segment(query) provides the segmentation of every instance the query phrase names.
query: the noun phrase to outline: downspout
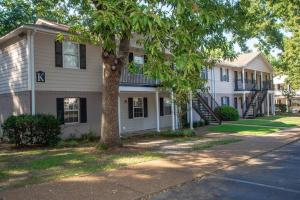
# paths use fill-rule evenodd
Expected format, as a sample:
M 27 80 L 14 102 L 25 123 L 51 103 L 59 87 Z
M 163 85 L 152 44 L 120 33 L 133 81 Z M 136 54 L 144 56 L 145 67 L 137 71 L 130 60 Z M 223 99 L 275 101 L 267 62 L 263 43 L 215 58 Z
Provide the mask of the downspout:
M 34 39 L 35 31 L 31 32 L 30 32 L 28 36 L 29 54 L 29 69 L 30 69 L 28 73 L 30 73 L 30 77 L 29 82 L 30 80 L 31 98 L 31 114 L 34 115 L 36 114 L 36 105 L 35 80 L 35 74 L 34 57 Z

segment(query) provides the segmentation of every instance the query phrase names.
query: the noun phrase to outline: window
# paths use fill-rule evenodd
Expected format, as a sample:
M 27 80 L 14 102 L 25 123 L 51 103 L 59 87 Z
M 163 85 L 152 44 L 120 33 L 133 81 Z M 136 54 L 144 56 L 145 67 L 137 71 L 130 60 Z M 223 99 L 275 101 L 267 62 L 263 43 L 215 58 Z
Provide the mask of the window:
M 229 101 L 230 101 L 229 97 L 221 97 L 221 105 L 223 106 L 224 105 L 228 105 L 229 107 L 230 103 Z
M 142 56 L 134 55 L 133 60 L 134 64 L 139 65 L 143 65 L 144 63 L 144 56 Z
M 71 42 L 69 41 L 64 41 L 63 44 L 63 66 L 64 68 L 79 69 L 79 45 Z
M 136 118 L 143 117 L 144 115 L 143 102 L 143 98 L 138 97 L 134 97 L 136 98 L 133 98 L 133 117 Z
M 208 69 L 206 66 L 203 70 L 202 68 L 201 74 L 201 78 L 206 79 L 204 80 L 208 80 Z
M 229 69 L 226 69 L 220 68 L 220 78 L 222 82 L 224 81 L 229 82 Z
M 79 122 L 79 98 L 65 98 L 64 101 L 64 122 L 67 123 L 74 123 Z
M 172 111 L 172 107 L 171 109 L 172 105 L 171 100 L 168 98 L 164 98 L 164 115 L 171 115 Z
M 237 110 L 238 108 L 238 98 L 236 96 L 234 99 L 234 106 Z

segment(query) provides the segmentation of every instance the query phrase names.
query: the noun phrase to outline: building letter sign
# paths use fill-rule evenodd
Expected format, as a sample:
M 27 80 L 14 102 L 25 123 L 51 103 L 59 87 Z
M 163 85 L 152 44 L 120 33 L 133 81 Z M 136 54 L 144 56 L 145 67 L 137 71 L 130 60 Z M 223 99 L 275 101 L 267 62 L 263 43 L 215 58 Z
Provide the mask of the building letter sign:
M 45 72 L 41 71 L 37 71 L 39 72 L 36 72 L 36 82 L 45 82 L 45 77 L 46 79 L 45 75 Z

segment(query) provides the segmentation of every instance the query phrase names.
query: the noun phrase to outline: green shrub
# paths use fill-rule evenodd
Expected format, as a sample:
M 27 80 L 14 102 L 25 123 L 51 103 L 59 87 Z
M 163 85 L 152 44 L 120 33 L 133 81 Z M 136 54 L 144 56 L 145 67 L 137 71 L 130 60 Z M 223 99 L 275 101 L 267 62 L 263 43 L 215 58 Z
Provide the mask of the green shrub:
M 98 138 L 100 137 L 97 137 L 96 133 L 90 130 L 88 130 L 90 131 L 86 133 L 81 135 L 80 140 L 83 141 L 89 142 L 93 142 L 100 139 Z
M 52 145 L 56 144 L 59 140 L 60 129 L 59 122 L 54 116 L 45 114 L 39 114 L 34 116 L 26 114 L 16 116 L 11 116 L 6 119 L 2 126 L 4 136 L 8 138 L 9 142 L 13 143 L 17 146 L 38 144 L 36 145 Z
M 181 130 L 177 130 L 173 131 L 171 130 L 165 131 L 158 133 L 159 136 L 166 137 L 192 137 L 196 135 L 194 131 L 195 130 L 187 129 L 183 129 Z
M 215 111 L 217 115 L 222 119 L 220 120 L 227 121 L 235 121 L 239 120 L 239 115 L 238 110 L 230 106 L 223 106 L 216 108 Z
M 277 104 L 275 105 L 276 109 L 277 109 L 281 112 L 286 112 L 287 110 L 287 105 L 283 104 Z
M 202 120 L 198 121 L 194 121 L 193 124 L 194 129 L 195 128 L 200 127 L 206 125 L 205 121 L 200 121 Z M 184 128 L 189 128 L 190 127 L 190 123 L 188 121 L 186 124 L 185 122 Z
M 43 114 L 39 114 L 35 116 L 34 115 L 35 123 L 35 132 L 34 137 L 36 140 L 36 144 L 47 145 L 54 145 L 59 141 L 59 137 L 58 136 L 60 133 L 60 122 L 52 115 Z

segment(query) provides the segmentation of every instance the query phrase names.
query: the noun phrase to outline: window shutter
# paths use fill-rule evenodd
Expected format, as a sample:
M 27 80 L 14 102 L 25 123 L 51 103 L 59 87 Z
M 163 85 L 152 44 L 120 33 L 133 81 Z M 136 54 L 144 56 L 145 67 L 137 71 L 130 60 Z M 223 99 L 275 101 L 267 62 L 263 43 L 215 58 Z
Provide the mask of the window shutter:
M 164 99 L 162 98 L 160 98 L 160 116 L 164 116 Z
M 231 98 L 227 97 L 227 103 L 228 107 L 230 104 L 230 99 Z
M 62 42 L 56 41 L 55 42 L 55 66 L 58 67 L 63 67 L 63 57 Z
M 220 80 L 223 81 L 223 70 L 224 69 L 220 68 Z
M 132 52 L 130 52 L 129 55 L 129 63 L 133 62 L 134 57 Z
M 80 98 L 80 123 L 87 123 L 87 102 L 86 98 Z
M 144 63 L 147 63 L 147 55 L 144 55 Z
M 229 69 L 226 69 L 226 74 L 227 82 L 229 82 Z
M 145 96 L 143 99 L 144 112 L 144 116 L 145 118 L 148 117 L 148 106 L 147 99 Z
M 62 123 L 60 124 L 64 124 L 64 98 L 57 98 L 56 101 L 57 115 L 57 119 Z
M 133 118 L 133 98 L 128 98 L 128 118 L 131 119 Z
M 80 69 L 86 69 L 86 45 L 82 44 L 81 43 L 79 47 L 80 49 Z
M 223 97 L 221 97 L 221 106 L 225 105 L 223 103 Z

